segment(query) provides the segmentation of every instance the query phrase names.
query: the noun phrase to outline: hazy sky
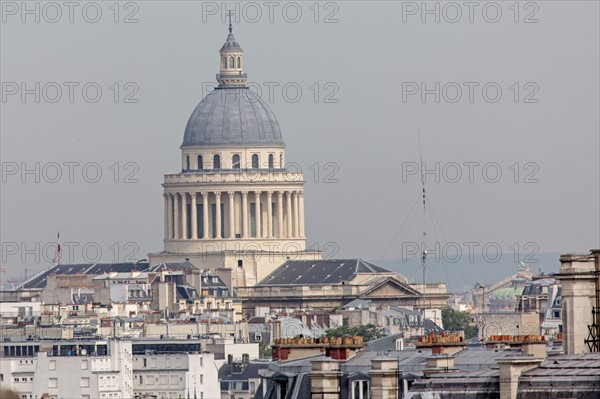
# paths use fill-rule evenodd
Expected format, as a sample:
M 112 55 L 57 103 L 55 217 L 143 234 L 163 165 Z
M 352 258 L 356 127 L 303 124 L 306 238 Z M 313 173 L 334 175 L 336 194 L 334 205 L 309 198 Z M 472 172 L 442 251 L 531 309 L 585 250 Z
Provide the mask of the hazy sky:
M 278 119 L 287 148 L 287 162 L 296 162 L 304 170 L 307 244 L 337 257 L 400 258 L 409 252 L 406 243 L 420 241 L 421 215 L 412 208 L 420 193 L 418 128 L 424 162 L 429 170 L 426 188 L 441 230 L 436 239 L 430 227 L 429 239 L 467 250 L 470 242 L 479 256 L 483 247 L 499 248 L 504 252 L 584 252 L 600 246 L 599 183 L 599 5 L 594 1 L 508 2 L 443 3 L 427 2 L 428 9 L 440 14 L 424 14 L 421 2 L 322 2 L 226 3 L 242 17 L 234 26 L 235 37 L 244 49 L 249 81 L 259 87 Z M 180 146 L 187 119 L 218 73 L 218 52 L 227 35 L 222 2 L 135 1 L 114 6 L 112 2 L 76 3 L 72 10 L 60 3 L 27 2 L 31 15 L 23 11 L 21 2 L 2 2 L 1 38 L 2 265 L 9 277 L 48 266 L 58 229 L 73 253 L 63 253 L 63 262 L 94 260 L 108 261 L 146 258 L 146 253 L 162 251 L 163 219 L 162 179 L 164 174 L 180 170 Z

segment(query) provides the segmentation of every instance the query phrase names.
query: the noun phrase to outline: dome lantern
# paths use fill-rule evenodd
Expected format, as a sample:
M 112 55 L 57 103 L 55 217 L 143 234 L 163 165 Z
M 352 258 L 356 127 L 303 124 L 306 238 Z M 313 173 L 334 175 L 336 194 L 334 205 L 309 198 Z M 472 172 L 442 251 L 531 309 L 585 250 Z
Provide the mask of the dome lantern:
M 225 42 L 220 50 L 220 72 L 216 77 L 220 88 L 225 87 L 244 87 L 248 76 L 243 71 L 244 60 L 243 59 L 243 50 L 236 40 L 232 32 L 231 13 L 229 13 L 229 33 Z

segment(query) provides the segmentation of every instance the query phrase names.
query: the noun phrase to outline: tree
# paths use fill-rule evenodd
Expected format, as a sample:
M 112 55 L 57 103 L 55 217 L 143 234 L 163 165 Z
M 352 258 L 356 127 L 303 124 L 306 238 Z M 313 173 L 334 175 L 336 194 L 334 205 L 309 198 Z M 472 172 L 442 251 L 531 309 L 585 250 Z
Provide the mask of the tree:
M 272 354 L 272 349 L 270 345 L 268 345 L 262 341 L 260 341 L 259 344 L 259 357 L 262 359 L 267 358 L 271 358 Z
M 372 324 L 363 325 L 355 327 L 349 327 L 348 319 L 344 317 L 342 326 L 327 330 L 326 336 L 330 338 L 334 337 L 357 336 L 361 336 L 364 342 L 383 337 L 387 335 L 383 328 L 378 328 Z
M 446 331 L 456 331 L 463 330 L 465 335 L 465 340 L 469 340 L 477 335 L 477 331 L 475 327 L 471 325 L 472 320 L 471 316 L 468 312 L 464 311 L 457 311 L 451 308 L 443 308 L 442 311 L 442 322 Z

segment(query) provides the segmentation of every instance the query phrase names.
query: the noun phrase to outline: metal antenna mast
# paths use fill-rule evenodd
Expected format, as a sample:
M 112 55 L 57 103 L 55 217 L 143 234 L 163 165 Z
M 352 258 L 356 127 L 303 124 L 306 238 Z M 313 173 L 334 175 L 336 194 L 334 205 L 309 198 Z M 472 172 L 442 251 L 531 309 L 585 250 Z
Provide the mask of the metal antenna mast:
M 418 132 L 419 150 L 422 191 L 423 215 L 423 225 L 421 241 L 421 251 L 422 271 L 423 291 L 425 291 L 426 276 L 425 273 L 427 252 L 426 249 L 426 200 L 425 179 L 425 175 L 423 169 L 423 162 L 421 145 L 420 130 L 417 128 Z

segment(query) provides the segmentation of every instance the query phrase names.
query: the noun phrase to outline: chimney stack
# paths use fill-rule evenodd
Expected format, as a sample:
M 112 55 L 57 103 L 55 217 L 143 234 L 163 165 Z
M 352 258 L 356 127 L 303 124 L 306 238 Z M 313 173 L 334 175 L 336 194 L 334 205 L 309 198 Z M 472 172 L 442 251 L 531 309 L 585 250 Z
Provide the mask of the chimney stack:
M 399 375 L 398 362 L 396 358 L 383 357 L 379 357 L 371 360 L 371 369 L 368 373 L 371 378 L 371 399 L 398 399 L 400 387 L 399 386 L 400 380 Z

